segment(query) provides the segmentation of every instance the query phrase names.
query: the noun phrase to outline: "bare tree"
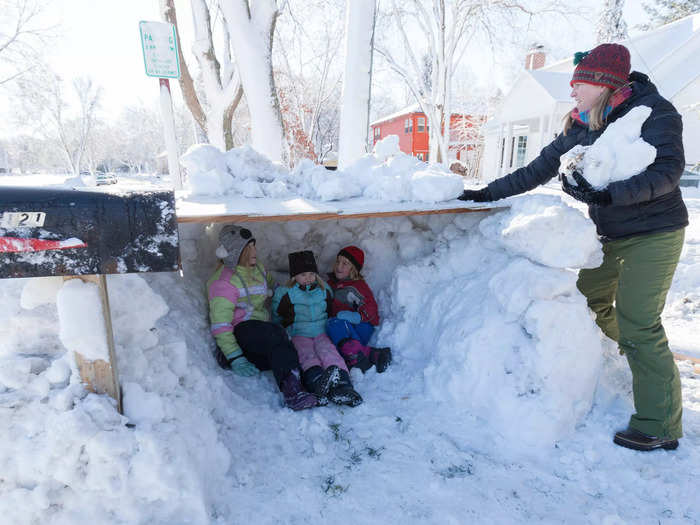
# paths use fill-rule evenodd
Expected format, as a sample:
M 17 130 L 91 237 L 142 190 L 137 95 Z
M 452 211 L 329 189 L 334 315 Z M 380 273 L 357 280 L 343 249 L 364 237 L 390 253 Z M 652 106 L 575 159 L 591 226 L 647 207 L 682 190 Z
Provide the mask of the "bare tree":
M 277 24 L 275 37 L 279 43 L 274 49 L 274 65 L 283 121 L 290 150 L 290 162 L 293 166 L 300 157 L 307 157 L 322 162 L 327 153 L 338 146 L 338 105 L 342 75 L 342 66 L 339 62 L 340 47 L 343 35 L 342 14 L 345 2 L 341 0 L 292 0 L 287 3 L 284 13 L 286 24 Z M 296 143 L 296 137 L 301 137 L 301 143 Z
M 18 79 L 19 95 L 17 99 L 22 106 L 23 125 L 33 124 L 38 134 L 54 142 L 64 155 L 64 159 L 71 173 L 79 174 L 88 142 L 94 126 L 100 102 L 101 89 L 93 84 L 90 78 L 76 78 L 72 83 L 78 103 L 77 110 L 73 109 L 63 88 L 63 79 L 44 66 L 41 72 L 31 77 L 25 76 Z
M 219 28 L 223 33 L 219 53 L 220 61 L 214 43 L 211 11 L 220 14 L 217 3 L 210 6 L 205 0 L 190 0 L 194 25 L 194 41 L 193 52 L 199 68 L 201 82 L 196 84 L 191 75 L 181 48 L 176 8 L 174 0 L 161 0 L 164 19 L 176 26 L 181 73 L 179 82 L 186 104 L 198 125 L 204 132 L 210 143 L 225 151 L 233 147 L 232 117 L 243 95 L 243 90 L 232 55 L 230 41 L 229 28 L 224 18 Z
M 52 35 L 53 27 L 43 23 L 41 19 L 47 4 L 42 0 L 0 0 L 0 86 L 16 79 L 36 65 L 39 60 L 38 55 Z
M 647 30 L 667 24 L 684 17 L 700 12 L 700 0 L 655 0 L 651 1 L 642 2 L 642 7 L 649 17 L 649 23 L 639 26 L 642 29 Z
M 596 29 L 596 43 L 618 42 L 628 38 L 627 25 L 623 18 L 624 0 L 604 0 L 601 12 L 600 13 Z
M 391 0 L 388 16 L 391 24 L 395 26 L 403 46 L 399 52 L 392 51 L 390 42 L 379 43 L 375 48 L 389 66 L 405 83 L 428 118 L 430 147 L 429 158 L 434 161 L 446 163 L 448 158 L 449 122 L 453 107 L 452 98 L 452 83 L 455 72 L 467 54 L 468 49 L 477 36 L 486 41 L 495 41 L 495 35 L 524 26 L 537 13 L 560 11 L 554 2 L 545 1 L 535 2 L 528 0 L 407 0 L 401 1 Z M 427 53 L 428 59 L 423 59 L 423 53 Z

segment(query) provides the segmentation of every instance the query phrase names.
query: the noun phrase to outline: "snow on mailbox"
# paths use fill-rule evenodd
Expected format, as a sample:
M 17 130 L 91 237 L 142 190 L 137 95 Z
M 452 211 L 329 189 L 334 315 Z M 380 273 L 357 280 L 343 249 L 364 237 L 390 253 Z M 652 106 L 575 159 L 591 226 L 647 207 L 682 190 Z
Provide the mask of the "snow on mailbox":
M 5 187 L 0 194 L 0 278 L 30 277 L 173 271 L 179 269 L 179 244 L 173 191 L 161 191 L 114 194 L 91 191 L 19 187 Z

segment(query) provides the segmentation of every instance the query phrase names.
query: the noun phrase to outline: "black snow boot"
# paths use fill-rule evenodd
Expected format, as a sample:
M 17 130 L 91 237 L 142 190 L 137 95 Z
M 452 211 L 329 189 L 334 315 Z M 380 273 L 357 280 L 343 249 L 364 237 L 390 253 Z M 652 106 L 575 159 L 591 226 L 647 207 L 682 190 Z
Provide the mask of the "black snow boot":
M 346 370 L 338 369 L 338 373 L 339 377 L 337 383 L 331 387 L 328 394 L 328 398 L 334 403 L 353 407 L 363 403 L 362 397 L 354 389 L 350 380 L 349 374 Z
M 658 437 L 648 435 L 632 428 L 627 428 L 626 430 L 616 432 L 613 440 L 615 444 L 628 448 L 640 451 L 651 451 L 657 449 L 662 449 L 673 450 L 677 448 L 679 443 L 677 439 Z
M 370 347 L 370 360 L 375 366 L 378 373 L 384 372 L 392 360 L 391 349 L 387 347 L 379 348 Z
M 316 396 L 312 393 L 307 392 L 303 390 L 302 384 L 297 370 L 292 370 L 281 382 L 279 387 L 284 396 L 284 400 L 287 407 L 296 411 L 314 407 L 319 404 Z
M 319 366 L 312 366 L 303 373 L 303 382 L 307 390 L 315 394 L 319 400 L 319 404 L 325 405 L 328 402 L 327 397 L 330 388 L 338 383 L 340 369 L 334 365 L 330 365 L 325 371 Z

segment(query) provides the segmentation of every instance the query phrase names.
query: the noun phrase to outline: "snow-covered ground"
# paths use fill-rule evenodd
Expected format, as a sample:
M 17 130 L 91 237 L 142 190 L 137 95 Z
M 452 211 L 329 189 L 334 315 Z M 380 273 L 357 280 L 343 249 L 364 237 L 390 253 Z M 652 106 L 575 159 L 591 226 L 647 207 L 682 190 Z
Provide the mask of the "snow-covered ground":
M 119 417 L 106 397 L 85 394 L 64 343 L 66 324 L 81 322 L 58 317 L 71 301 L 60 278 L 0 280 L 0 513 L 5 523 L 171 523 L 384 523 L 699 523 L 700 513 L 695 493 L 700 481 L 700 378 L 690 362 L 679 362 L 683 387 L 685 436 L 676 452 L 637 453 L 612 444 L 612 432 L 625 426 L 631 410 L 631 377 L 625 361 L 601 336 L 575 286 L 575 269 L 596 264 L 602 254 L 591 223 L 576 204 L 560 193 L 547 189 L 511 199 L 509 208 L 488 213 L 252 224 L 261 260 L 284 276 L 287 252 L 313 248 L 322 268 L 328 269 L 338 248 L 353 241 L 366 251 L 366 276 L 377 296 L 383 321 L 375 341 L 392 347 L 395 361 L 385 374 L 353 372 L 352 377 L 365 402 L 357 408 L 329 406 L 298 413 L 284 408 L 269 372 L 250 380 L 219 369 L 212 356 L 203 283 L 214 268 L 217 226 L 182 225 L 181 238 L 184 274 L 109 275 L 108 285 L 126 415 Z M 683 190 L 691 216 L 681 260 L 668 299 L 664 320 L 673 351 L 700 356 L 700 190 Z M 139 186 L 139 177 L 120 179 L 113 191 Z

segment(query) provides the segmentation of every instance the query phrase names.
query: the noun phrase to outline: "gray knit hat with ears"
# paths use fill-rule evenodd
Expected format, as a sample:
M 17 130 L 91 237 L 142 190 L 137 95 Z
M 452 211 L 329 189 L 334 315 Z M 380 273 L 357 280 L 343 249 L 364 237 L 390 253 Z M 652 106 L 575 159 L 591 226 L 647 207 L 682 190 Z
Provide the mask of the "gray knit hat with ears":
M 219 232 L 219 245 L 216 251 L 216 255 L 221 259 L 226 267 L 235 268 L 238 264 L 239 259 L 247 244 L 251 242 L 255 243 L 255 239 L 249 229 L 234 225 L 227 225 Z

